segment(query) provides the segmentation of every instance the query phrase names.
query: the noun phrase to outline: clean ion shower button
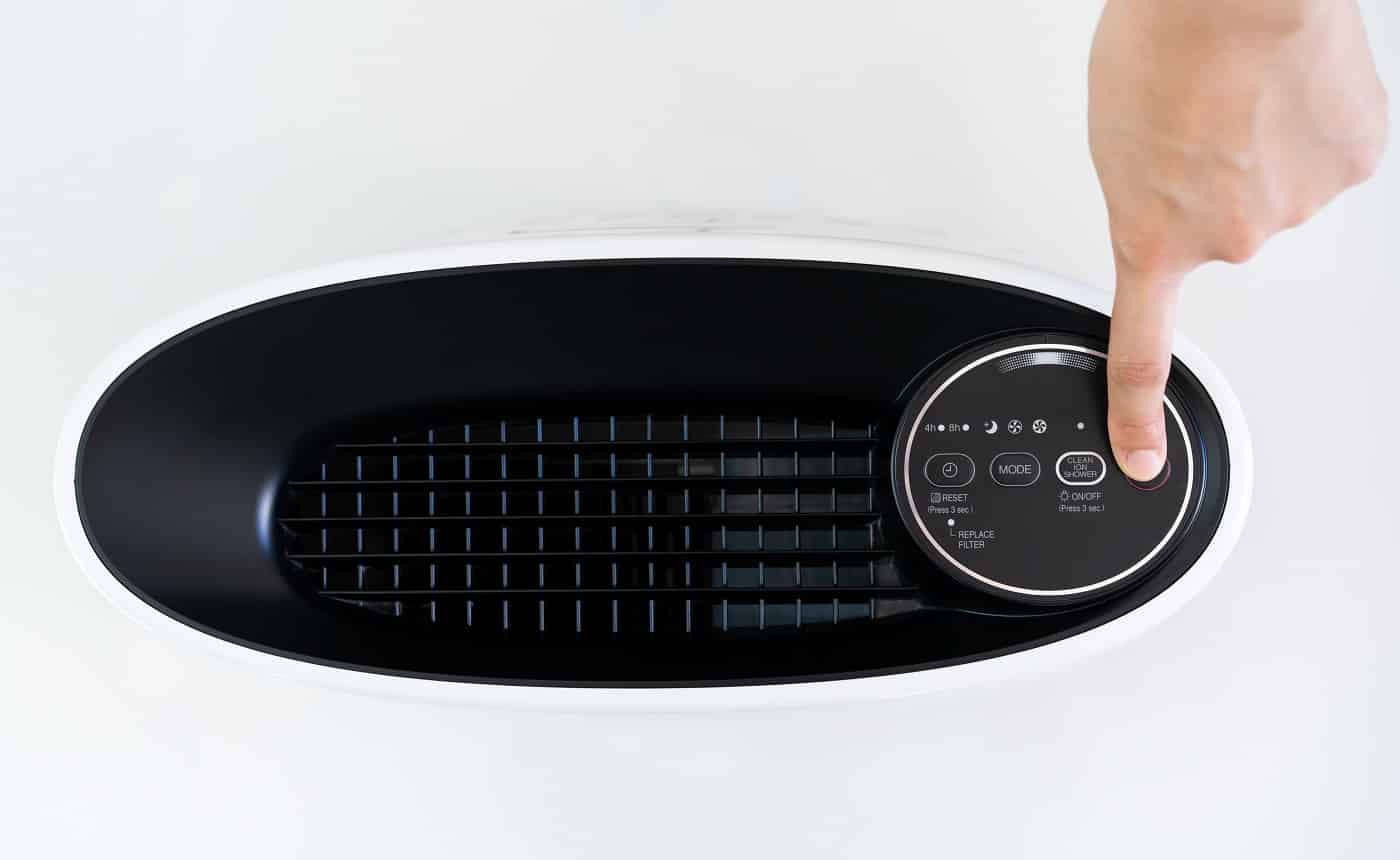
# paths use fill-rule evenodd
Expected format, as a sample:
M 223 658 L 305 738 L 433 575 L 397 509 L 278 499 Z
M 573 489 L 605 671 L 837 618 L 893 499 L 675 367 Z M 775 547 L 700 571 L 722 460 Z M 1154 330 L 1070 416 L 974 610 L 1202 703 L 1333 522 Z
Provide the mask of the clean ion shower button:
M 1103 456 L 1093 451 L 1071 451 L 1063 454 L 1057 459 L 1055 468 L 1058 476 L 1062 483 L 1072 486 L 1089 486 L 1097 484 L 1104 479 L 1107 469 Z

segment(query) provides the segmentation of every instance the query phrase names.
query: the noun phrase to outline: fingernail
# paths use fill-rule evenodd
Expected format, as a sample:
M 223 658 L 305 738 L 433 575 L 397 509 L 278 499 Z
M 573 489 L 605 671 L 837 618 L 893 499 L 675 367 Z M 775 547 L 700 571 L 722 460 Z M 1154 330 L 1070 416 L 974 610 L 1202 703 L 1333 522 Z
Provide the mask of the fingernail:
M 1163 465 L 1163 457 L 1158 451 L 1150 449 L 1140 449 L 1127 452 L 1123 457 L 1121 464 L 1129 477 L 1138 481 L 1148 481 L 1157 476 Z

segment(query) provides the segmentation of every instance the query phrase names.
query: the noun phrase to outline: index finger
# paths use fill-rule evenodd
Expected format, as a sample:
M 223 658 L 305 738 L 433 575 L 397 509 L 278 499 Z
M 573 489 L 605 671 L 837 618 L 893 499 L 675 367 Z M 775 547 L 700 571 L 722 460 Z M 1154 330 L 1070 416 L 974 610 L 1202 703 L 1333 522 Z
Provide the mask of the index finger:
M 1173 336 L 1181 275 L 1138 270 L 1120 261 L 1112 314 L 1108 360 L 1108 428 L 1114 456 L 1123 472 L 1136 481 L 1149 481 L 1158 475 L 1166 462 L 1166 439 L 1163 408 L 1164 391 L 1170 370 Z

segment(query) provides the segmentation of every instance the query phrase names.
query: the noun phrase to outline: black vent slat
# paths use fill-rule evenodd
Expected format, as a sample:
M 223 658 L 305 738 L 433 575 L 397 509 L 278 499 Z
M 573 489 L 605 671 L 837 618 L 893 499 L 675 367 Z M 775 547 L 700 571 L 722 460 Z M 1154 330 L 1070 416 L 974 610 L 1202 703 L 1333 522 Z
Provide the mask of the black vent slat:
M 340 561 L 373 560 L 379 561 L 441 559 L 480 559 L 488 561 L 526 561 L 533 559 L 548 561 L 575 559 L 586 560 L 633 560 L 646 559 L 707 561 L 762 558 L 771 562 L 812 559 L 877 560 L 888 556 L 888 551 L 880 548 L 813 550 L 759 550 L 668 551 L 652 550 L 624 551 L 567 551 L 553 552 L 524 550 L 512 552 L 431 552 L 425 553 L 375 552 L 325 553 L 287 553 L 286 558 L 295 561 Z
M 511 588 L 434 589 L 322 589 L 322 596 L 373 599 L 416 597 L 474 597 L 549 598 L 602 595 L 637 596 L 659 599 L 693 596 L 722 596 L 734 599 L 743 596 L 805 597 L 809 595 L 815 599 L 837 595 L 878 593 L 882 596 L 913 595 L 919 591 L 913 586 L 805 586 L 801 587 L 763 587 L 742 589 L 721 587 L 635 588 L 564 588 L 544 589 L 528 587 Z
M 705 523 L 722 521 L 738 523 L 779 522 L 800 524 L 804 526 L 827 525 L 834 523 L 874 523 L 880 521 L 880 515 L 872 511 L 802 513 L 790 512 L 736 513 L 657 513 L 501 515 L 443 516 L 343 516 L 339 517 L 289 516 L 280 519 L 285 526 L 370 524 L 424 525 L 462 523 L 509 523 L 526 524 L 533 522 L 596 522 L 609 521 L 628 522 L 651 521 L 666 523 L 689 522 Z
M 407 453 L 446 452 L 487 453 L 505 451 L 538 449 L 544 451 L 575 450 L 676 450 L 741 449 L 745 451 L 781 451 L 785 449 L 861 449 L 869 444 L 866 436 L 838 436 L 834 437 L 769 438 L 758 439 L 646 440 L 513 441 L 431 442 L 347 442 L 334 444 L 334 450 L 367 453 L 389 453 L 396 451 Z
M 623 485 L 632 486 L 730 486 L 745 489 L 767 486 L 816 485 L 836 485 L 844 487 L 864 487 L 870 483 L 871 473 L 830 475 L 746 475 L 701 477 L 665 476 L 549 478 L 531 477 L 509 478 L 472 478 L 405 480 L 383 479 L 308 480 L 288 482 L 293 489 L 348 489 L 353 488 L 376 489 L 449 487 L 467 488 L 474 486 L 489 488 L 546 486 L 558 487 Z
M 290 576 L 322 599 L 415 623 L 495 640 L 519 636 L 573 639 L 772 634 L 878 620 L 920 610 L 919 591 L 895 565 L 875 500 L 876 438 L 873 422 L 842 418 L 638 414 L 477 418 L 332 441 L 317 458 L 295 469 L 285 484 L 279 520 Z

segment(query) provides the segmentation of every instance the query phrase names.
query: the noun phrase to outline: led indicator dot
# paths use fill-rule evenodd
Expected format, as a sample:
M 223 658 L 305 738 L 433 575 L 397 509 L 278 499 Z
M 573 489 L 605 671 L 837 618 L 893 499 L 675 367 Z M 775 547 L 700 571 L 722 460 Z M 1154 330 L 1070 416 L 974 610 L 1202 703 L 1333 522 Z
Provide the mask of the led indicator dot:
M 955 520 L 951 518 L 947 520 L 947 525 L 952 528 L 955 524 Z
M 968 424 L 963 424 L 962 426 L 962 430 L 966 432 L 970 430 L 970 425 Z
M 1082 421 L 1076 423 L 1076 428 L 1079 430 L 1085 430 L 1085 423 Z
M 939 432 L 944 432 L 946 429 L 946 425 L 942 424 L 939 424 L 937 428 Z

